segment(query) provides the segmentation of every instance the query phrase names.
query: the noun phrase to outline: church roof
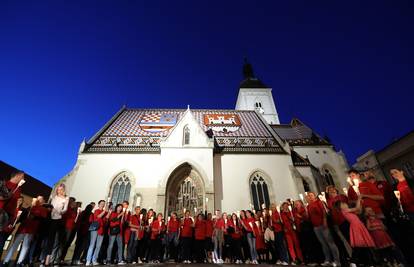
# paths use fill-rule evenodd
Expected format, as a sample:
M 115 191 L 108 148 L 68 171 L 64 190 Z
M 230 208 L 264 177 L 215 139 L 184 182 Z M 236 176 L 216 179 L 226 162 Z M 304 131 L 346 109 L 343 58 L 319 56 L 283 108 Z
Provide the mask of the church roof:
M 166 139 L 176 124 L 185 113 L 186 109 L 137 109 L 123 108 L 92 138 L 87 142 L 84 152 L 155 152 L 159 151 L 159 147 L 162 140 Z M 196 109 L 191 109 L 192 114 L 209 137 L 214 139 L 215 147 L 215 152 L 247 152 L 270 153 L 285 153 L 271 129 L 261 117 L 254 111 L 224 110 Z
M 312 165 L 309 160 L 308 158 L 305 158 L 301 156 L 296 152 L 293 150 L 291 150 L 291 155 L 292 161 L 295 167 L 296 166 L 310 166 Z
M 272 129 L 284 140 L 293 146 L 316 145 L 332 145 L 326 138 L 323 138 L 309 127 L 303 123 L 298 119 L 293 119 L 290 124 L 271 125 Z

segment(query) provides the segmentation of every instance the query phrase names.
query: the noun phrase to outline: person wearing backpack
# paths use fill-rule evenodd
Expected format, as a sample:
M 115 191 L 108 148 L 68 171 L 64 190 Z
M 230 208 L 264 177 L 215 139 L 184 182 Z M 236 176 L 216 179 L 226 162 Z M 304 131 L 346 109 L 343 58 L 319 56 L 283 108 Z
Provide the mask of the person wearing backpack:
M 117 242 L 117 249 L 118 265 L 125 265 L 125 262 L 123 260 L 123 254 L 122 231 L 122 226 L 124 222 L 125 211 L 122 204 L 117 204 L 114 212 L 110 212 L 107 216 L 109 223 L 109 243 L 107 251 L 107 256 L 106 263 L 111 265 L 112 257 L 111 259 L 113 246 L 115 241 Z
M 105 208 L 106 203 L 103 199 L 98 202 L 98 207 L 90 217 L 89 221 L 91 223 L 89 227 L 90 237 L 90 241 L 86 261 L 86 266 L 90 266 L 91 264 L 95 265 L 99 265 L 97 260 L 101 247 L 104 236 L 105 216 L 108 212 Z

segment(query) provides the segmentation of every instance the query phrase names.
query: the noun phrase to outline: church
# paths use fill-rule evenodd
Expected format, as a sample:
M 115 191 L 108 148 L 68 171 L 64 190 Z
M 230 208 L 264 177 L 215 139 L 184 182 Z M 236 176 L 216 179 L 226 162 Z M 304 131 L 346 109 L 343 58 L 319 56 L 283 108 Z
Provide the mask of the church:
M 345 156 L 326 138 L 322 137 L 299 119 L 295 118 L 288 124 L 281 124 L 271 89 L 255 76 L 251 64 L 245 61 L 243 68 L 243 76 L 234 110 L 200 109 L 142 109 L 123 107 L 90 139 L 81 143 L 75 167 L 57 183 L 66 183 L 68 195 L 73 196 L 84 205 L 104 199 L 117 203 L 128 200 L 131 207 L 138 206 L 154 209 L 158 212 L 169 213 L 176 210 L 180 215 L 184 209 L 194 212 L 220 210 L 231 212 L 243 209 L 251 209 L 258 210 L 273 203 L 279 203 L 288 199 L 299 199 L 299 195 L 308 191 L 321 192 L 328 185 L 335 185 L 340 190 L 345 186 L 348 166 Z

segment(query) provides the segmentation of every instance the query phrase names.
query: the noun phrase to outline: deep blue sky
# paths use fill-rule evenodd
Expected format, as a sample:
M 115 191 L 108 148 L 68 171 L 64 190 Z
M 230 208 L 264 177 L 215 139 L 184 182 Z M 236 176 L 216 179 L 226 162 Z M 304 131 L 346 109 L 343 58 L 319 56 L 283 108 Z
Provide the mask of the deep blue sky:
M 0 86 L 1 94 L 0 159 L 21 169 L 51 185 L 68 172 L 75 163 L 80 142 L 91 137 L 124 104 L 130 107 L 184 108 L 189 104 L 194 108 L 234 108 L 244 55 L 249 58 L 258 77 L 272 87 L 279 114 L 283 123 L 289 122 L 292 117 L 298 117 L 321 134 L 328 135 L 335 144 L 345 152 L 351 164 L 355 158 L 369 149 L 380 149 L 395 138 L 403 135 L 414 128 L 413 107 L 414 69 L 414 6 L 413 1 L 275 1 L 187 1 L 58 1 L 47 1 L 0 1 Z

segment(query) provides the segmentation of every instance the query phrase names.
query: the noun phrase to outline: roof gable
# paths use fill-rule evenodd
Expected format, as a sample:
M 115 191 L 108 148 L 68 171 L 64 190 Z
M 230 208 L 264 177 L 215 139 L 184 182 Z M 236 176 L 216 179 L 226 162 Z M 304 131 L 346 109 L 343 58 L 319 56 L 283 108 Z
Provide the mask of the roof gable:
M 168 137 L 187 111 L 184 109 L 124 109 L 112 122 L 106 125 L 106 128 L 101 129 L 100 134 L 86 144 L 84 152 L 154 152 L 159 151 L 160 143 Z M 207 136 L 214 139 L 216 151 L 244 152 L 286 153 L 275 137 L 270 128 L 260 119 L 258 114 L 254 111 L 224 110 L 194 109 L 191 114 L 198 123 L 200 128 L 207 134 Z

